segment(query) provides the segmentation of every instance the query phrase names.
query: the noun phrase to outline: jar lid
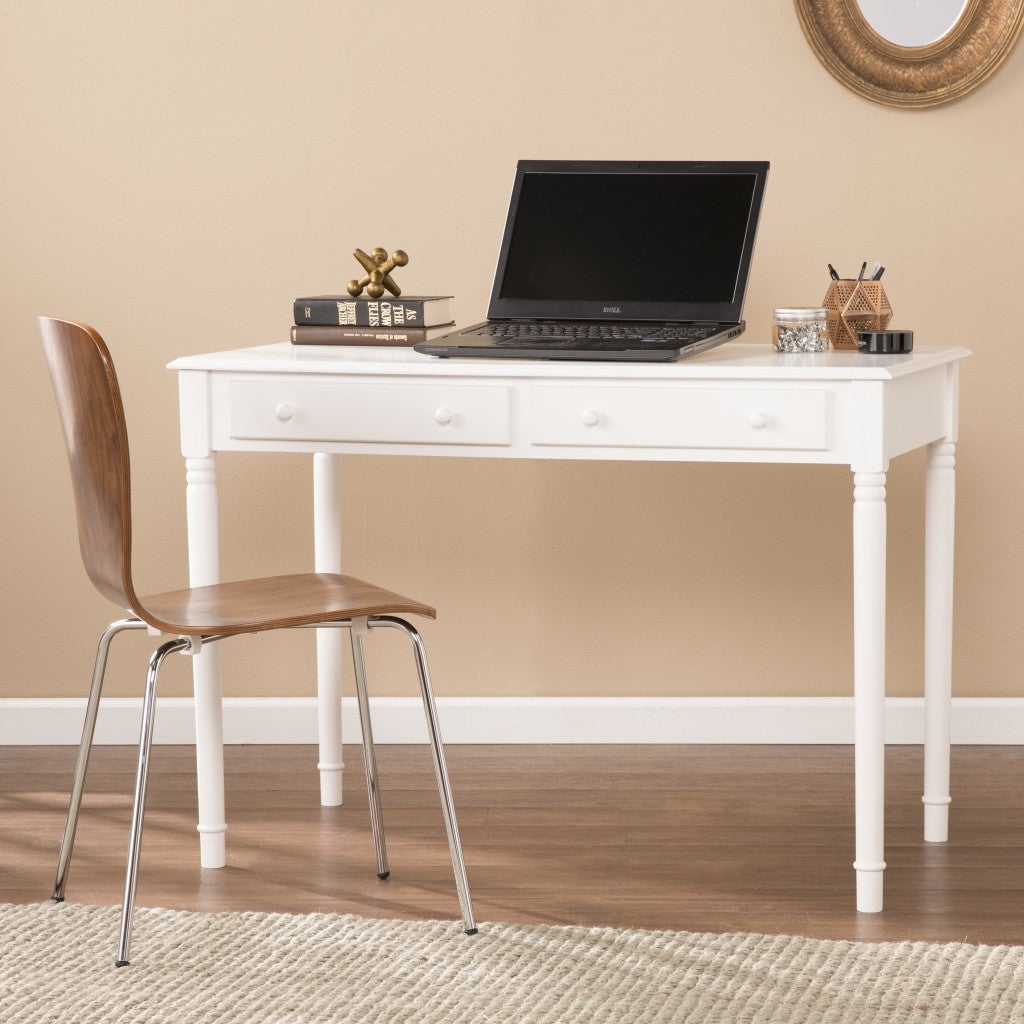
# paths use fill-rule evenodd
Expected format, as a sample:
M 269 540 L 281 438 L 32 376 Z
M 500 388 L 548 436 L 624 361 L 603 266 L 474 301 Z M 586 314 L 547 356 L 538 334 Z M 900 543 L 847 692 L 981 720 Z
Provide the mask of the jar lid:
M 774 317 L 779 320 L 819 320 L 827 318 L 827 312 L 825 308 L 815 307 L 794 307 L 790 308 L 778 308 L 774 310 Z

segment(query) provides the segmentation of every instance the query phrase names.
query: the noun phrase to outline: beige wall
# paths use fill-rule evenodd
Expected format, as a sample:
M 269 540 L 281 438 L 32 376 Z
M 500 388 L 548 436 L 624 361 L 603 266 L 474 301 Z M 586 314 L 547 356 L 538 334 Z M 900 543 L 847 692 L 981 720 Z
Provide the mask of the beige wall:
M 89 587 L 78 561 L 66 469 L 33 317 L 39 313 L 86 320 L 103 332 L 119 364 L 134 450 L 137 576 L 143 590 L 185 584 L 184 477 L 177 446 L 176 380 L 163 366 L 177 355 L 286 339 L 294 296 L 340 289 L 353 273 L 352 247 L 406 247 L 413 259 L 400 278 L 409 292 L 454 292 L 463 322 L 483 313 L 514 165 L 517 158 L 770 159 L 772 163 L 741 343 L 764 344 L 771 307 L 820 301 L 829 260 L 844 269 L 880 257 L 899 326 L 913 328 L 920 344 L 967 343 L 976 353 L 962 373 L 955 693 L 990 696 L 1019 693 L 1024 596 L 1020 403 L 1024 358 L 1017 320 L 1024 274 L 1021 105 L 1024 94 L 1024 44 L 982 89 L 949 107 L 915 112 L 884 109 L 845 90 L 822 69 L 805 43 L 789 0 L 657 0 L 636 8 L 592 0 L 436 3 L 395 0 L 377 8 L 335 3 L 134 4 L 76 0 L 12 0 L 0 9 L 0 136 L 4 142 L 0 212 L 0 321 L 4 325 L 2 696 L 84 694 L 94 638 L 113 612 Z M 345 551 L 350 570 L 438 605 L 442 618 L 427 628 L 439 693 L 473 695 L 841 695 L 851 692 L 850 476 L 843 468 L 604 464 L 348 458 Z M 220 458 L 224 578 L 295 570 L 311 561 L 309 463 L 298 457 L 234 456 Z M 920 693 L 922 458 L 898 459 L 890 468 L 890 693 Z M 224 654 L 226 693 L 311 694 L 308 636 L 240 640 Z M 113 661 L 110 693 L 137 694 L 147 641 L 132 635 Z M 388 651 L 376 693 L 408 692 Z M 168 673 L 167 695 L 190 691 L 185 659 Z

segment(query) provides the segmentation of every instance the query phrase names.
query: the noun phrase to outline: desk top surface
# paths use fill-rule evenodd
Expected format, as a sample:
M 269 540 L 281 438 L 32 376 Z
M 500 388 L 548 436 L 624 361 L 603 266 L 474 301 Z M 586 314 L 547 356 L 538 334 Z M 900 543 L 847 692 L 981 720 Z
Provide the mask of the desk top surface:
M 519 378 L 592 380 L 783 379 L 794 380 L 890 380 L 958 361 L 972 354 L 964 347 L 921 347 L 906 355 L 867 355 L 852 351 L 833 351 L 817 354 L 783 354 L 774 352 L 768 344 L 733 343 L 672 363 L 591 362 L 547 360 L 439 358 L 418 353 L 409 348 L 338 346 L 297 346 L 288 342 L 181 357 L 168 364 L 168 369 L 254 373 L 283 373 L 434 376 L 449 378 Z

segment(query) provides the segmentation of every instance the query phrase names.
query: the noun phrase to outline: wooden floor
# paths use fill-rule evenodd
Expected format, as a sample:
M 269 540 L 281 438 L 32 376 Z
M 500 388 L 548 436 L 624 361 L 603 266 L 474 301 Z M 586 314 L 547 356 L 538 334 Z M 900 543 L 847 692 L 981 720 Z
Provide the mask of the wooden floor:
M 944 845 L 923 843 L 920 748 L 890 747 L 887 761 L 886 910 L 874 916 L 854 911 L 851 748 L 829 746 L 450 746 L 448 757 L 477 919 L 723 932 L 737 930 L 874 940 L 901 939 L 1024 944 L 1024 747 L 955 747 L 951 841 Z M 330 911 L 389 917 L 459 917 L 431 765 L 425 747 L 390 746 L 378 749 L 392 876 L 381 882 L 375 872 L 360 748 L 346 748 L 346 803 L 340 808 L 319 807 L 314 748 L 289 746 L 227 748 L 228 868 L 202 871 L 198 866 L 193 749 L 163 746 L 154 749 L 138 905 L 203 910 Z M 75 751 L 67 747 L 0 747 L 0 902 L 36 902 L 49 896 Z M 95 749 L 67 898 L 90 904 L 119 904 L 135 754 L 122 746 Z

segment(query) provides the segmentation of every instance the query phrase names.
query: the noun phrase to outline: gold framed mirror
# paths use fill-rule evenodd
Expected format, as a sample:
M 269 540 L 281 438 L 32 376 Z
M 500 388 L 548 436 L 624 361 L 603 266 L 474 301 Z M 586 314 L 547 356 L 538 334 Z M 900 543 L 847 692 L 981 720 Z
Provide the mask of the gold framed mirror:
M 911 0 L 903 4 L 904 23 L 891 20 L 901 13 L 889 7 L 884 22 L 872 12 L 881 8 L 864 0 L 863 7 L 855 0 L 793 0 L 804 33 L 818 59 L 833 76 L 856 93 L 878 103 L 902 107 L 927 107 L 961 98 L 988 78 L 1010 52 L 1024 25 L 1024 0 L 965 0 L 949 7 L 948 22 L 917 28 L 912 22 L 920 5 Z M 918 46 L 894 40 L 916 40 L 929 39 Z

